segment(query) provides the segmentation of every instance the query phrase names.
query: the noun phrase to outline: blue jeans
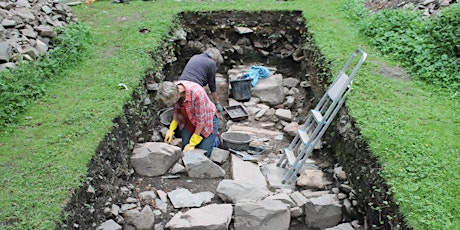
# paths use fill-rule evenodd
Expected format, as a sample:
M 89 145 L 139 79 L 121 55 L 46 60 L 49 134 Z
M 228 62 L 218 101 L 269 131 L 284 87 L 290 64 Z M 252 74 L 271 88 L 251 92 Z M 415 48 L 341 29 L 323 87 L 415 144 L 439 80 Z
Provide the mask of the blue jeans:
M 218 131 L 218 120 L 217 116 L 214 116 L 213 121 L 213 133 L 208 136 L 207 138 L 202 138 L 204 139 L 200 142 L 196 148 L 202 149 L 207 151 L 206 157 L 210 157 L 215 143 Z M 193 133 L 189 132 L 186 128 L 181 129 L 182 145 L 182 150 L 184 149 L 187 144 L 188 144 Z

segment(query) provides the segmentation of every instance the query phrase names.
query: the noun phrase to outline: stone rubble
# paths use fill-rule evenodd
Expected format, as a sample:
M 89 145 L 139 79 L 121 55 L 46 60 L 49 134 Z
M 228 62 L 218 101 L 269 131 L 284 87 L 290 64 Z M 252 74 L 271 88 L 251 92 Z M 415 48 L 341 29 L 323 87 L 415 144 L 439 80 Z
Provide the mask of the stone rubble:
M 169 198 L 169 199 L 174 207 L 174 208 L 178 209 L 186 207 L 201 207 L 202 205 L 203 204 L 210 203 L 212 198 L 214 198 L 214 194 L 209 192 L 203 192 L 192 194 L 189 190 L 180 188 L 167 193 Z
M 206 151 L 204 150 L 196 149 L 190 151 L 189 154 L 184 154 L 182 159 L 187 173 L 189 177 L 196 178 L 223 178 L 225 175 L 225 170 L 204 155 Z
M 0 72 L 6 68 L 15 68 L 18 62 L 22 60 L 32 60 L 54 48 L 53 38 L 57 36 L 55 28 L 66 26 L 77 20 L 71 10 L 70 5 L 83 3 L 81 2 L 70 2 L 50 0 L 19 0 L 15 1 L 7 0 L 0 2 Z M 372 5 L 371 9 L 396 8 L 403 8 L 422 11 L 425 16 L 434 16 L 442 9 L 457 2 L 456 0 L 422 0 L 397 2 L 396 6 L 393 1 L 376 1 L 372 0 L 367 2 L 368 5 Z M 254 47 L 260 49 L 261 54 L 264 52 L 262 48 L 269 46 L 277 39 L 276 35 L 272 35 L 266 45 L 256 41 Z M 232 46 L 233 50 L 241 55 L 244 54 L 243 46 L 250 42 L 241 41 L 237 44 Z M 235 31 L 240 34 L 249 34 L 254 32 L 251 28 L 235 26 Z M 293 53 L 293 58 L 298 61 L 304 58 L 300 48 Z M 178 34 L 178 39 L 185 36 Z M 197 44 L 200 48 L 203 44 Z
M 260 176 L 244 179 L 244 173 L 238 174 L 239 170 L 231 172 L 233 178 L 238 176 L 238 180 L 221 180 L 220 191 L 216 197 L 223 197 L 228 204 L 208 204 L 203 207 L 191 207 L 176 209 L 171 213 L 175 216 L 166 225 L 162 223 L 153 224 L 155 220 L 173 206 L 166 192 L 152 188 L 145 188 L 138 192 L 135 185 L 121 187 L 119 192 L 131 198 L 120 204 L 115 204 L 108 201 L 103 209 L 107 220 L 101 224 L 96 229 L 186 229 L 190 228 L 209 229 L 227 229 L 237 206 L 244 207 L 243 202 L 249 203 L 248 207 L 264 207 L 262 202 L 266 200 L 278 200 L 285 204 L 290 213 L 291 227 L 301 219 L 312 227 L 317 226 L 335 230 L 363 228 L 356 219 L 358 202 L 355 198 L 357 193 L 350 185 L 340 165 L 335 165 L 331 173 L 339 184 L 331 187 L 326 178 L 318 177 L 320 181 L 306 181 L 294 187 L 281 184 L 284 169 L 275 166 L 279 156 L 278 151 L 294 136 L 297 128 L 303 122 L 298 119 L 306 116 L 302 108 L 303 92 L 310 89 L 310 83 L 306 81 L 301 82 L 294 78 L 283 78 L 274 68 L 268 67 L 272 73 L 272 77 L 266 82 L 261 81 L 253 90 L 253 97 L 247 102 L 239 102 L 229 98 L 220 98 L 221 101 L 228 101 L 228 105 L 242 105 L 250 114 L 249 119 L 237 122 L 229 121 L 224 124 L 225 129 L 251 133 L 255 139 L 252 144 L 266 148 L 266 152 L 257 163 L 245 162 L 224 150 L 215 149 L 210 160 L 220 166 L 228 160 L 235 164 L 258 167 L 266 179 L 264 187 Z M 57 35 L 54 29 L 72 23 L 75 19 L 70 7 L 55 0 L 8 0 L 0 2 L 0 71 L 6 68 L 14 68 L 17 62 L 23 60 L 32 60 L 53 48 L 53 38 Z M 142 162 L 151 158 L 143 158 L 136 163 L 133 157 L 131 163 L 138 174 L 145 170 L 147 175 L 178 175 L 188 173 L 180 154 L 169 156 L 164 149 L 158 152 L 174 163 L 165 165 L 152 151 L 147 154 L 154 158 L 149 164 Z M 272 34 L 263 44 L 259 41 L 241 41 L 231 46 L 232 51 L 244 56 L 245 46 L 252 44 L 262 54 L 269 55 L 264 49 L 278 42 L 278 34 Z M 417 1 L 413 10 L 424 10 L 425 15 L 434 15 L 441 9 L 458 1 L 432 0 Z M 226 184 L 237 186 L 249 186 L 247 181 L 258 182 L 252 186 L 260 188 L 257 192 L 249 194 L 259 198 L 247 200 L 242 193 L 231 194 L 233 187 L 225 188 Z M 289 56 L 290 51 L 294 60 L 299 61 L 305 58 L 301 48 L 289 47 L 286 51 L 282 48 L 279 54 Z M 317 212 L 318 208 L 336 210 L 338 206 L 342 207 L 340 213 L 335 216 L 322 216 Z M 152 135 L 153 145 L 161 145 L 166 127 Z M 238 66 L 227 73 L 228 76 L 237 77 L 243 72 L 248 70 L 250 66 Z M 229 89 L 227 78 L 220 76 L 217 80 L 220 92 Z M 338 215 L 348 223 L 335 222 L 336 226 L 324 226 L 323 220 L 327 218 L 338 220 Z M 283 229 L 288 216 L 280 209 L 280 229 Z M 253 223 L 245 223 L 241 215 L 233 228 L 241 225 L 248 229 Z M 250 28 L 234 27 L 239 34 L 254 33 Z M 262 226 L 267 223 L 263 218 L 254 219 L 255 223 Z M 176 139 L 171 147 L 180 146 L 180 139 Z M 263 208 L 262 216 L 270 213 L 271 209 Z M 409 0 L 396 7 L 411 6 Z M 384 5 L 392 1 L 374 1 L 378 4 Z M 186 220 L 183 224 L 174 222 L 173 219 Z M 196 47 L 199 51 L 203 45 L 197 41 Z M 152 173 L 151 169 L 157 170 L 162 167 L 167 169 Z M 156 162 L 164 165 L 150 165 Z M 252 127 L 256 122 L 260 127 Z M 293 196 L 297 198 L 297 202 L 293 202 Z M 313 220 L 312 215 L 319 218 Z M 308 162 L 313 165 L 317 162 Z M 318 182 L 327 182 L 322 185 Z M 200 221 L 207 220 L 205 224 Z
M 0 1 L 0 71 L 6 68 L 15 68 L 17 63 L 22 60 L 34 60 L 40 55 L 45 53 L 49 50 L 54 48 L 53 38 L 57 36 L 55 28 L 64 27 L 76 20 L 69 6 L 52 0 L 19 0 L 15 1 L 7 0 L 5 1 Z
M 232 218 L 233 208 L 231 204 L 212 204 L 201 208 L 191 209 L 185 212 L 179 212 L 164 226 L 168 229 L 208 229 L 212 230 L 219 229 L 228 229 L 228 227 Z
M 99 229 L 113 229 L 118 228 L 117 224 L 127 229 L 183 229 L 290 229 L 303 223 L 307 229 L 362 229 L 357 218 L 356 207 L 358 203 L 354 198 L 355 191 L 349 184 L 346 174 L 340 165 L 331 165 L 310 159 L 306 161 L 296 182 L 292 184 L 283 184 L 282 180 L 287 169 L 276 166 L 281 154 L 280 150 L 288 145 L 302 120 L 297 108 L 301 107 L 305 89 L 297 79 L 283 78 L 282 74 L 276 74 L 276 68 L 268 67 L 273 74 L 265 79 L 259 79 L 259 83 L 251 89 L 251 100 L 241 102 L 227 97 L 228 106 L 237 105 L 242 106 L 250 115 L 244 120 L 221 119 L 226 130 L 246 133 L 251 136 L 251 145 L 265 150 L 260 154 L 253 155 L 255 161 L 246 160 L 228 150 L 215 147 L 210 158 L 206 158 L 204 150 L 197 149 L 184 153 L 177 146 L 164 144 L 162 141 L 139 144 L 134 148 L 131 163 L 136 173 L 146 175 L 146 166 L 161 168 L 162 175 L 155 175 L 171 178 L 185 174 L 192 178 L 221 178 L 214 193 L 209 191 L 192 192 L 184 188 L 175 188 L 167 193 L 150 187 L 137 192 L 139 200 L 133 199 L 110 212 L 106 222 L 100 224 Z M 236 79 L 249 69 L 249 65 L 229 70 L 228 79 Z M 173 217 L 169 220 L 156 224 L 151 220 L 160 218 L 166 213 Z M 226 81 L 220 81 L 220 87 L 229 89 L 227 95 L 231 95 L 231 87 Z M 261 91 L 267 94 L 278 93 L 279 98 L 259 96 Z M 232 164 L 227 173 L 220 165 L 228 161 Z M 294 106 L 288 104 L 289 97 L 294 97 Z M 180 145 L 180 140 L 175 140 L 176 145 Z M 297 92 L 292 95 L 283 92 Z M 322 171 L 321 166 L 328 169 Z M 133 196 L 136 192 L 128 192 Z M 141 222 L 134 224 L 133 220 Z M 315 149 L 321 149 L 320 145 Z M 273 87 L 278 84 L 282 86 Z
M 234 209 L 234 229 L 243 229 L 266 230 L 278 229 L 281 230 L 285 229 L 289 229 L 290 225 L 290 206 L 286 204 L 281 201 L 273 199 L 266 199 L 259 201 L 247 200 L 236 203 Z
M 389 8 L 391 9 L 402 8 L 411 10 L 422 11 L 424 16 L 430 17 L 436 15 L 439 11 L 448 6 L 457 2 L 457 0 L 410 0 L 406 1 L 376 0 L 368 1 L 367 5 L 374 5 L 370 8 L 375 10 L 378 9 L 384 9 Z
M 311 91 L 315 82 L 299 81 L 292 78 L 285 78 L 273 68 L 269 67 L 273 77 L 261 80 L 257 86 L 253 88 L 253 96 L 249 101 L 240 102 L 228 97 L 232 93 L 227 81 L 231 77 L 238 78 L 242 72 L 247 71 L 251 65 L 237 66 L 224 76 L 217 77 L 219 92 L 229 92 L 219 94 L 221 102 L 228 102 L 228 105 L 242 105 L 249 114 L 249 118 L 241 121 L 228 121 L 219 126 L 225 129 L 250 133 L 253 138 L 252 144 L 265 148 L 265 152 L 257 163 L 246 162 L 249 168 L 259 167 L 266 180 L 266 186 L 261 183 L 251 184 L 247 181 L 254 180 L 235 174 L 236 170 L 226 172 L 233 179 L 222 179 L 219 184 L 219 189 L 211 204 L 201 207 L 175 208 L 165 192 L 153 187 L 140 188 L 133 184 L 116 189 L 124 196 L 134 198 L 144 191 L 155 191 L 159 198 L 145 197 L 134 203 L 107 202 L 104 208 L 107 221 L 99 225 L 99 229 L 116 229 L 112 222 L 126 229 L 137 228 L 124 219 L 123 214 L 133 209 L 140 211 L 147 206 L 151 206 L 155 215 L 153 229 L 169 228 L 174 229 L 228 229 L 233 218 L 234 223 L 233 230 L 238 226 L 248 227 L 266 223 L 264 218 L 254 218 L 255 223 L 236 222 L 232 215 L 236 213 L 236 205 L 241 207 L 243 202 L 263 207 L 262 200 L 279 200 L 286 205 L 285 212 L 290 211 L 290 228 L 297 228 L 304 222 L 311 226 L 329 227 L 328 223 L 322 223 L 321 213 L 309 209 L 336 210 L 339 205 L 342 211 L 333 216 L 324 215 L 325 219 L 337 226 L 329 226 L 335 230 L 351 226 L 355 229 L 361 229 L 358 219 L 356 195 L 361 191 L 355 191 L 347 180 L 346 174 L 341 173 L 338 165 L 334 166 L 327 162 L 307 162 L 322 169 L 328 174 L 335 174 L 333 184 L 329 183 L 330 178 L 317 177 L 322 184 L 307 181 L 302 184 L 285 185 L 280 182 L 286 170 L 275 166 L 280 156 L 279 150 L 286 146 L 295 134 L 298 126 L 303 123 L 300 119 L 306 117 L 309 102 L 303 102 L 304 91 Z M 242 56 L 255 50 L 262 55 L 269 56 L 269 49 L 275 57 L 292 58 L 297 62 L 308 58 L 302 44 L 298 44 L 292 40 L 291 34 L 282 29 L 272 33 L 266 33 L 259 39 L 250 40 L 245 36 L 235 42 L 221 39 L 226 55 Z M 162 183 L 164 178 L 177 178 L 188 174 L 181 154 L 179 159 L 173 159 L 169 172 L 161 176 Z M 224 151 L 218 151 L 223 154 L 217 162 L 214 157 L 218 153 L 212 153 L 211 160 L 218 165 L 228 162 L 239 162 L 234 154 Z M 178 42 L 185 45 L 188 41 L 187 49 L 197 51 L 204 47 L 204 42 L 196 40 L 183 38 Z M 154 131 L 151 139 L 152 143 L 161 142 L 167 127 Z M 247 28 L 237 28 L 237 32 L 242 34 L 258 32 Z M 191 29 L 187 32 L 198 32 L 201 40 L 205 36 L 202 30 Z M 167 215 L 174 216 L 168 223 L 159 220 Z M 154 84 L 148 84 L 147 89 L 154 92 L 157 88 Z M 180 138 L 176 138 L 171 146 L 180 146 Z M 280 224 L 287 220 L 287 215 L 281 214 Z M 143 106 L 150 105 L 154 101 L 145 99 Z M 199 164 L 189 165 L 189 170 L 203 165 Z M 172 57 L 166 63 L 173 62 L 178 58 Z M 210 222 L 217 219 L 223 220 L 216 224 Z M 230 57 L 231 63 L 236 63 L 236 58 Z M 293 195 L 298 201 L 289 202 Z M 270 24 L 253 27 L 259 29 Z M 155 75 L 155 79 L 164 79 L 160 76 Z M 178 223 L 172 220 L 187 220 Z M 141 171 L 137 165 L 137 175 Z M 247 189 L 236 190 L 240 186 Z M 267 209 L 262 216 L 272 210 Z M 317 149 L 321 149 L 321 143 L 318 144 Z M 144 142 L 144 139 L 139 138 L 139 142 Z M 335 223 L 339 216 L 340 222 Z M 137 164 L 132 160 L 131 165 Z M 226 24 L 217 22 L 221 26 Z M 290 111 L 290 115 L 283 113 Z M 218 30 L 212 31 L 221 34 Z M 308 218 L 313 215 L 317 218 Z M 107 224 L 114 227 L 105 227 Z M 251 188 L 257 188 L 256 192 Z M 313 62 L 317 60 L 307 60 Z
M 171 145 L 161 142 L 145 142 L 147 143 L 138 144 L 138 146 L 134 148 L 133 153 L 130 158 L 131 162 L 133 165 L 134 169 L 138 174 L 146 176 L 157 176 L 165 174 L 180 158 L 181 150 L 179 147 Z

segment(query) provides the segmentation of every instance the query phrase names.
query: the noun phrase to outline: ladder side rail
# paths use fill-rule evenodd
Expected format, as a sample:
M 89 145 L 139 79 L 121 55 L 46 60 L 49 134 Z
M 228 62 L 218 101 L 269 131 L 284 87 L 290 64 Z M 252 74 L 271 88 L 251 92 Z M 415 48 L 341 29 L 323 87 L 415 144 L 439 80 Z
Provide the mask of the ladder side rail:
M 335 93 L 336 97 L 337 98 L 330 98 L 330 101 L 332 101 L 329 106 L 327 111 L 326 112 L 323 116 L 325 118 L 322 120 L 327 120 L 330 114 L 332 108 L 337 106 L 339 101 L 345 97 L 348 92 L 352 87 L 353 79 L 350 77 L 345 76 L 347 77 L 347 78 L 345 82 L 343 82 L 343 85 L 345 85 L 341 91 Z M 333 83 L 330 87 L 330 88 L 328 91 L 334 87 L 334 85 Z
M 316 125 L 317 125 L 316 121 L 312 121 L 311 125 L 306 129 L 305 128 L 305 132 L 309 135 L 314 131 L 315 128 L 316 130 Z
M 305 131 L 307 133 L 311 132 L 311 130 L 315 128 L 316 124 L 316 123 L 315 119 L 311 113 L 309 113 L 307 120 L 302 127 L 301 130 Z M 296 136 L 298 136 L 297 134 Z
M 277 166 L 283 168 L 284 168 L 288 165 L 289 161 L 286 154 L 283 154 L 281 159 L 278 161 Z
M 296 175 L 300 169 L 302 165 L 298 164 L 300 160 L 296 160 L 296 162 L 288 171 L 285 175 L 282 181 L 283 185 L 284 184 L 287 182 L 289 184 L 297 177 Z M 308 155 L 312 152 L 313 148 L 314 147 L 309 146 L 305 146 L 303 150 L 302 151 L 303 155 Z M 303 161 L 303 164 L 307 158 L 306 156 Z
M 304 130 L 311 126 L 312 122 L 313 120 L 314 122 L 314 119 L 311 113 L 310 112 L 306 120 L 302 126 L 301 129 Z
M 344 91 L 340 93 L 340 99 L 332 98 L 333 103 L 329 107 L 323 117 L 322 121 L 326 120 L 326 122 L 320 122 L 311 136 L 305 145 L 303 150 L 295 160 L 294 167 L 290 167 L 289 171 L 286 174 L 282 182 L 283 184 L 286 182 L 292 183 L 290 182 L 297 177 L 296 175 L 308 157 L 311 153 L 318 140 L 322 137 L 336 115 L 341 108 L 346 98 L 347 94 L 351 91 L 353 78 L 364 61 L 368 55 L 364 51 L 358 48 L 352 55 L 340 72 L 328 90 L 332 88 L 341 75 L 342 73 L 346 76 L 345 72 L 350 66 L 353 60 L 357 57 L 358 53 L 363 54 L 360 60 L 353 70 L 350 76 L 348 76 L 347 83 Z M 324 104 L 328 96 L 328 92 L 327 90 L 318 104 L 315 108 L 319 111 L 325 107 Z
M 314 144 L 313 146 L 312 143 L 314 140 L 315 142 L 321 138 L 323 134 L 321 134 L 321 131 L 326 124 L 328 127 L 328 120 L 330 116 L 333 112 L 337 105 L 339 101 L 337 100 L 331 100 L 332 102 L 330 106 L 328 108 L 326 112 L 323 116 L 321 120 L 322 121 L 314 121 L 312 122 L 316 122 L 317 125 L 315 129 L 312 134 L 309 134 L 309 139 L 306 144 L 305 142 L 305 147 L 312 146 L 310 147 L 314 148 Z M 301 152 L 297 157 L 295 162 L 294 165 L 297 165 L 302 158 L 303 158 L 305 153 Z M 328 98 L 328 96 L 326 92 L 322 99 L 322 101 L 326 101 L 326 98 Z M 349 90 L 352 87 L 348 87 Z M 347 87 L 343 88 L 346 89 Z
M 306 121 L 302 126 L 301 129 L 303 130 L 307 130 L 311 129 L 311 128 L 315 121 L 314 120 L 313 116 L 310 114 L 309 114 Z M 291 141 L 290 145 L 287 147 L 293 150 L 293 152 L 296 152 L 298 148 L 298 143 L 301 142 L 302 142 L 298 133 L 297 133 L 293 141 Z
M 351 87 L 346 93 L 343 98 L 339 101 L 338 106 L 335 107 L 334 111 L 333 111 L 331 116 L 330 116 L 328 121 L 324 126 L 320 132 L 320 136 L 324 135 L 325 132 L 329 126 L 332 122 L 332 121 L 335 117 L 335 116 L 341 108 L 343 104 L 345 101 L 347 94 L 351 91 Z
M 317 110 L 318 110 L 323 107 L 323 106 L 326 102 L 328 99 L 327 90 L 323 95 L 320 100 L 317 104 L 314 109 Z
M 318 124 L 314 131 L 309 137 L 308 141 L 305 143 L 303 143 L 304 145 L 303 149 L 296 158 L 296 159 L 293 165 L 296 166 L 303 157 L 304 159 L 305 152 L 305 148 L 309 148 L 310 146 L 313 150 L 314 146 L 315 145 L 312 145 L 313 140 L 322 138 L 318 135 L 323 128 L 324 124 L 325 123 L 320 123 L 322 124 Z
M 316 120 L 313 116 L 311 112 L 310 113 L 309 117 L 310 117 L 309 123 L 306 127 L 301 130 L 304 130 L 307 134 L 311 134 L 311 132 L 316 128 L 317 124 Z
M 304 149 L 306 148 L 307 150 L 302 151 L 296 159 L 293 166 L 291 167 L 284 177 L 283 182 L 281 183 L 291 182 L 294 178 L 295 180 L 296 175 L 309 156 L 313 150 L 314 146 L 320 138 L 316 138 L 312 142 L 312 136 L 307 143 L 306 145 L 305 143 Z M 339 101 L 340 106 L 336 106 L 333 112 L 332 111 L 333 116 L 331 116 L 327 122 L 322 127 L 321 125 L 321 129 L 316 137 L 322 137 L 329 126 L 332 122 L 331 122 L 335 116 L 336 114 L 340 109 L 342 104 L 343 104 L 345 97 L 344 97 Z M 314 133 L 318 133 L 316 129 Z
M 297 143 L 300 139 L 300 138 L 299 134 L 296 134 L 296 135 L 292 141 L 291 142 L 289 146 L 287 147 L 290 149 L 294 149 Z
M 339 97 L 335 99 L 331 99 L 332 103 L 329 106 L 327 110 L 323 116 L 323 121 L 325 121 L 327 122 L 329 118 L 332 114 L 333 109 L 337 107 L 337 106 L 340 107 L 341 105 L 339 102 L 344 99 L 350 90 L 351 90 L 353 81 L 352 78 L 348 78 L 348 79 L 345 84 L 346 86 L 343 90 L 343 92 L 340 92 L 340 97 Z M 331 87 L 332 89 L 332 86 Z
M 285 150 L 281 150 L 280 152 L 282 152 L 281 158 L 278 161 L 277 166 L 280 167 L 284 168 L 287 165 L 288 161 L 287 154 Z
M 361 57 L 357 64 L 353 67 L 353 71 L 352 72 L 349 76 L 351 78 L 355 75 L 360 67 L 363 63 L 367 56 L 367 53 L 362 50 L 361 48 L 357 48 L 352 54 L 344 66 L 340 71 L 338 75 L 339 75 L 342 73 L 346 73 L 346 69 L 347 71 L 350 67 L 353 61 L 358 55 L 359 54 L 361 54 Z
M 282 167 L 283 169 L 286 165 L 285 163 L 287 159 L 287 158 L 286 154 L 282 154 L 281 158 L 278 160 L 277 167 Z
M 293 179 L 294 175 L 296 175 L 299 169 L 304 163 L 312 151 L 318 140 L 322 137 L 329 126 L 332 122 L 332 121 L 344 102 L 347 95 L 351 90 L 351 87 L 348 87 L 348 89 L 339 101 L 335 101 L 333 104 L 336 106 L 331 106 L 326 113 L 325 117 L 327 118 L 326 122 L 320 122 L 315 130 L 308 140 L 305 144 L 304 149 L 297 157 L 294 163 L 293 168 L 291 167 L 285 177 L 283 181 L 289 181 Z M 305 151 L 305 147 L 307 150 L 312 149 L 310 151 Z
M 293 150 L 291 151 L 295 154 L 298 150 L 302 141 L 298 133 L 296 135 L 287 148 Z M 283 168 L 287 165 L 288 161 L 286 151 L 284 151 L 284 152 L 279 160 L 277 164 L 278 167 L 283 167 Z M 311 125 L 312 123 L 313 125 L 314 120 L 311 114 L 309 114 L 309 115 L 306 120 L 306 121 L 301 127 L 302 130 L 309 129 L 310 129 Z
M 301 138 L 299 134 L 296 134 L 296 135 L 288 147 L 283 150 L 283 153 L 277 165 L 283 167 L 284 169 L 289 162 L 289 160 L 286 152 L 290 150 L 294 156 L 295 156 L 298 149 L 302 142 Z M 287 149 L 289 150 L 286 150 Z
M 301 136 L 300 138 L 300 134 L 297 134 L 299 138 L 297 140 L 293 148 L 291 149 L 293 153 L 297 158 L 298 154 L 299 149 L 303 142 Z
M 297 175 L 300 170 L 305 163 L 305 162 L 311 154 L 313 152 L 313 148 L 312 146 L 308 146 L 308 147 L 305 151 L 305 158 L 304 156 L 292 171 L 292 173 L 288 176 L 289 175 L 285 175 L 286 181 L 291 182 L 297 179 Z
M 327 91 L 327 94 L 332 94 L 337 96 L 333 98 L 332 99 L 332 100 L 336 100 L 339 98 L 338 95 L 343 95 L 344 92 L 347 87 L 351 87 L 354 77 L 363 63 L 367 56 L 367 52 L 366 54 L 362 49 L 358 48 L 359 49 L 356 49 L 347 62 L 344 66 L 340 71 L 335 79 Z M 332 91 L 336 85 L 338 81 L 342 81 L 343 77 L 346 77 L 346 85 L 344 81 L 343 83 L 346 87 L 342 88 L 344 89 L 339 88 L 340 90 L 341 91 L 337 92 Z M 350 75 L 347 75 L 347 70 L 348 72 L 351 67 L 352 62 L 356 59 L 359 53 L 361 53 L 361 57 L 359 61 L 355 65 Z
M 331 105 L 326 111 L 326 112 L 323 116 L 322 123 L 327 123 L 328 120 L 334 108 L 337 107 L 338 103 L 338 101 L 334 101 Z
M 359 48 L 353 53 L 352 57 L 354 58 L 350 58 L 350 64 L 353 59 L 357 57 L 358 53 L 361 53 L 361 57 L 357 64 L 354 67 L 352 72 L 349 76 L 352 80 L 354 77 L 354 76 L 358 71 L 365 60 L 368 54 L 361 49 Z
M 331 104 L 331 102 L 330 97 L 329 99 L 325 101 L 321 107 L 316 110 L 318 111 L 322 114 L 324 114 Z

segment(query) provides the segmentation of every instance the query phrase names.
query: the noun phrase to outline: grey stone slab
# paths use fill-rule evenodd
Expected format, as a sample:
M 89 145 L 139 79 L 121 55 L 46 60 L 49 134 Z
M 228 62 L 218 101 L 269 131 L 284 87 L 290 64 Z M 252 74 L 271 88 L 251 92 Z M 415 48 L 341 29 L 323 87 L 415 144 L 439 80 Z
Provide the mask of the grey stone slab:
M 179 212 L 167 223 L 165 227 L 172 230 L 185 229 L 217 230 L 218 229 L 228 229 L 232 216 L 233 212 L 233 208 L 231 204 L 213 204 L 200 208 L 195 208 L 191 209 L 186 212 Z
M 202 204 L 211 202 L 211 200 L 214 196 L 214 194 L 210 192 L 202 192 L 193 194 L 187 189 L 180 188 L 167 193 L 170 200 L 174 207 L 175 208 L 196 207 L 201 207 Z
M 270 230 L 274 229 L 279 230 L 288 230 L 290 226 L 290 206 L 278 200 L 265 200 L 257 202 L 253 201 L 249 201 L 239 202 L 235 204 L 235 230 Z
M 276 164 L 266 164 L 261 166 L 261 171 L 263 175 L 264 175 L 268 182 L 268 186 L 275 189 L 278 188 L 294 188 L 295 184 L 294 183 L 290 184 L 283 184 L 282 181 L 288 169 L 284 168 L 277 167 Z
M 262 174 L 258 165 L 258 164 L 247 161 L 244 161 L 239 157 L 233 154 L 231 155 L 232 165 L 232 178 L 235 180 L 245 181 L 249 183 L 259 184 L 265 186 L 267 185 L 266 179 L 263 174 Z
M 270 195 L 270 192 L 266 186 L 258 184 L 250 183 L 243 181 L 224 179 L 219 184 L 216 191 L 218 196 L 223 200 L 234 203 L 244 200 L 250 200 L 257 201 L 263 199 L 269 195 Z
M 196 149 L 194 150 L 188 151 L 184 153 L 184 157 L 182 159 L 184 163 L 185 168 L 189 176 L 193 178 L 222 178 L 226 175 L 225 170 L 205 156 L 204 155 L 205 150 Z

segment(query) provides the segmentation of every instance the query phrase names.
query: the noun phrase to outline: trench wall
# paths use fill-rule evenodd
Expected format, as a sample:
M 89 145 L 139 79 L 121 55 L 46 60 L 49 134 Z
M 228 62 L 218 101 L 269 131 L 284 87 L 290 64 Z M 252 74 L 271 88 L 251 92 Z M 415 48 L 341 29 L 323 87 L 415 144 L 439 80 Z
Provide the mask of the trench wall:
M 162 106 L 156 101 L 153 84 L 166 80 L 176 80 L 190 57 L 210 46 L 220 48 L 225 59 L 218 71 L 223 74 L 234 65 L 253 63 L 262 63 L 276 67 L 279 73 L 286 77 L 292 77 L 311 83 L 311 88 L 305 96 L 305 110 L 314 107 L 325 91 L 329 79 L 334 77 L 328 68 L 329 64 L 316 46 L 313 38 L 308 32 L 308 26 L 300 11 L 255 12 L 219 11 L 217 12 L 184 12 L 179 16 L 182 28 L 175 28 L 171 30 L 171 37 L 179 29 L 183 29 L 187 34 L 186 39 L 177 39 L 172 42 L 165 41 L 164 49 L 151 54 L 153 59 L 162 59 L 163 69 L 159 71 L 146 70 L 145 78 L 133 94 L 133 99 L 124 106 L 124 116 L 114 119 L 114 126 L 101 142 L 89 166 L 87 178 L 92 178 L 72 195 L 72 199 L 66 206 L 62 225 L 58 225 L 59 229 L 78 223 L 81 229 L 90 229 L 106 220 L 102 211 L 106 202 L 105 197 L 110 197 L 112 203 L 124 199 L 121 190 L 133 173 L 128 161 L 135 143 L 149 141 L 152 133 L 159 124 L 156 113 Z M 353 124 L 353 119 L 348 116 L 344 107 L 325 135 L 325 140 L 339 162 L 345 169 L 354 188 L 358 191 L 358 200 L 362 200 L 359 211 L 366 214 L 365 219 L 370 227 L 389 229 L 403 222 L 403 217 L 397 212 L 397 207 L 386 192 L 388 190 L 379 174 L 380 167 L 367 148 L 367 144 L 359 138 L 359 133 Z M 234 27 L 245 27 L 254 29 L 254 33 L 242 34 L 237 33 Z M 379 209 L 366 205 L 371 201 L 383 207 L 382 200 L 389 201 L 389 206 Z M 88 186 L 93 186 L 97 193 L 88 193 Z M 393 220 L 388 220 L 385 216 L 391 216 Z

